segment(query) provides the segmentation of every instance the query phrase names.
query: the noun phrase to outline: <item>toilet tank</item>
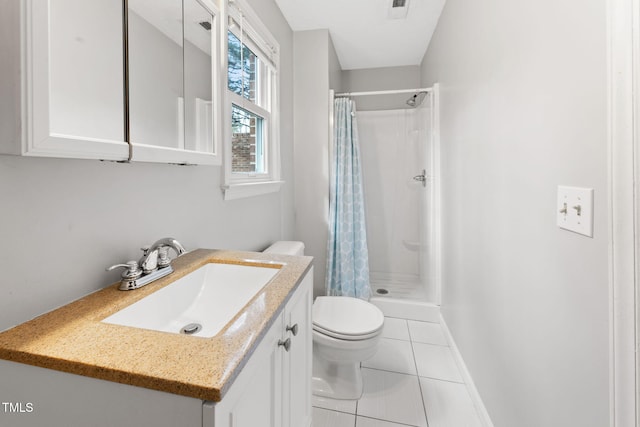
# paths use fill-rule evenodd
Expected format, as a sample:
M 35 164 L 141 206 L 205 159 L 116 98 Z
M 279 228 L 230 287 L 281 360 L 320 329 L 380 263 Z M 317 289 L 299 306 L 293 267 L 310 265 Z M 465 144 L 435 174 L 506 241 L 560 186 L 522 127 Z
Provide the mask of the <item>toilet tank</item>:
M 299 241 L 277 241 L 262 252 L 269 253 L 289 255 L 295 255 L 300 256 L 304 255 L 304 243 Z

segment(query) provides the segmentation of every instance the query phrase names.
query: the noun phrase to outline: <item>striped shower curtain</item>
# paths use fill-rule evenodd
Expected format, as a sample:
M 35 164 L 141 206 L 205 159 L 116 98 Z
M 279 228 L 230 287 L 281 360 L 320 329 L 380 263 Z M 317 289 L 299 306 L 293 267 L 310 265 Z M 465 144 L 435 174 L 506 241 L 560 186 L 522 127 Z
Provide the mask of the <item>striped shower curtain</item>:
M 331 176 L 329 234 L 327 261 L 327 277 L 326 281 L 327 295 L 355 297 L 368 300 L 370 295 L 368 255 L 361 166 L 355 110 L 355 103 L 347 98 L 337 98 L 334 102 L 334 148 L 331 163 Z

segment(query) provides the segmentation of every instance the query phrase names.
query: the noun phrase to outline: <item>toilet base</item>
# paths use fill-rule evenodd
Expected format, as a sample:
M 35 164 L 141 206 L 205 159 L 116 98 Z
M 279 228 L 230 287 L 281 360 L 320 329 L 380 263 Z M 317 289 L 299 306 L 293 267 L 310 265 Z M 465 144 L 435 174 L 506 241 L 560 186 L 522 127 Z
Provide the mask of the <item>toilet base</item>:
M 314 350 L 312 369 L 312 393 L 317 396 L 345 400 L 357 400 L 362 396 L 363 390 L 363 386 L 362 375 L 360 367 L 360 362 L 352 363 L 340 363 L 329 361 L 317 356 Z

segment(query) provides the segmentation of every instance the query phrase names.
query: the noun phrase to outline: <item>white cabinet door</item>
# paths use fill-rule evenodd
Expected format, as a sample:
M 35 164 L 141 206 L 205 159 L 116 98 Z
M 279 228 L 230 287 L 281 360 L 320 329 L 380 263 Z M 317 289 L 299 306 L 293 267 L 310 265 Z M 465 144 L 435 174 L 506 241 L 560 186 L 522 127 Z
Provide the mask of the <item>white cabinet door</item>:
M 129 145 L 125 141 L 123 25 L 122 2 L 112 0 L 58 0 L 54 1 L 32 0 L 23 0 L 22 35 L 24 50 L 22 54 L 26 68 L 22 75 L 24 92 L 22 96 L 23 110 L 22 155 L 37 156 L 123 160 L 128 158 Z
M 313 273 L 312 269 L 305 277 L 296 293 L 288 303 L 285 309 L 285 338 L 291 339 L 291 344 L 288 352 L 285 352 L 284 370 L 285 396 L 283 411 L 285 421 L 283 425 L 291 427 L 307 427 L 311 425 L 311 379 L 312 345 L 311 322 L 312 284 Z
M 292 296 L 228 391 L 220 402 L 203 402 L 203 427 L 309 427 L 311 423 L 311 377 L 312 347 L 311 322 L 312 283 L 313 271 L 310 270 Z
M 203 427 L 283 427 L 282 420 L 282 375 L 283 349 L 280 345 L 283 325 L 283 314 L 278 317 L 220 403 L 207 402 L 203 403 Z
M 219 140 L 218 95 L 219 29 L 219 11 L 211 0 L 165 0 L 160 7 L 157 2 L 144 0 L 128 0 L 128 37 L 129 125 L 133 161 L 187 164 L 220 165 L 221 161 L 218 145 Z

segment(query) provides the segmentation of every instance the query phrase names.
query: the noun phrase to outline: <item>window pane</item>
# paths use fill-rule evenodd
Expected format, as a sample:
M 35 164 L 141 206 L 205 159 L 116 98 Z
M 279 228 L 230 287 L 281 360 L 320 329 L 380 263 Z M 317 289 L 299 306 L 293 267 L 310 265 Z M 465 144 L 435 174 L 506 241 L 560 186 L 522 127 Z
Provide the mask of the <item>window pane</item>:
M 233 92 L 257 104 L 259 103 L 257 98 L 258 90 L 258 72 L 260 64 L 257 56 L 245 45 L 241 44 L 240 40 L 230 31 L 228 33 L 228 88 Z
M 266 173 L 264 150 L 264 119 L 259 116 L 237 106 L 232 103 L 232 173 Z

